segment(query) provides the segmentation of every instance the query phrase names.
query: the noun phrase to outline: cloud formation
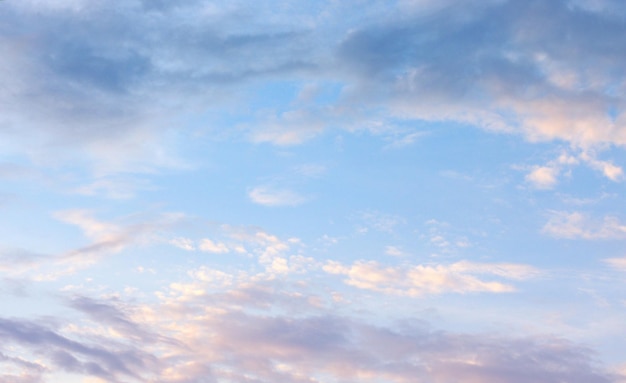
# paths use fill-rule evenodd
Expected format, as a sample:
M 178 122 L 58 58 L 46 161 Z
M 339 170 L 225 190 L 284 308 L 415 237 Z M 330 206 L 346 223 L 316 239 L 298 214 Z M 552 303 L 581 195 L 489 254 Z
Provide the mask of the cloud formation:
M 626 225 L 622 224 L 618 218 L 613 216 L 606 216 L 601 219 L 594 219 L 581 212 L 573 212 L 555 211 L 550 213 L 550 217 L 548 221 L 542 229 L 542 233 L 558 238 L 576 239 L 599 240 L 622 239 L 626 238 Z
M 228 6 L 192 1 L 173 7 L 134 2 L 121 7 L 105 3 L 59 2 L 47 7 L 31 2 L 6 2 L 0 17 L 6 27 L 1 31 L 3 88 L 0 98 L 7 107 L 2 117 L 0 133 L 11 151 L 31 156 L 42 164 L 43 154 L 54 150 L 56 162 L 80 157 L 103 172 L 150 171 L 160 167 L 183 166 L 172 144 L 171 126 L 177 125 L 174 111 L 193 115 L 211 105 L 235 105 L 242 100 L 235 84 L 289 79 L 307 89 L 314 75 L 321 87 L 332 84 L 340 89 L 337 97 L 324 99 L 294 94 L 290 100 L 279 99 L 266 111 L 252 111 L 244 132 L 252 141 L 289 145 L 301 143 L 330 127 L 369 130 L 373 121 L 403 120 L 454 121 L 486 129 L 520 134 L 531 140 L 560 140 L 578 148 L 626 144 L 623 85 L 625 58 L 622 51 L 626 22 L 614 17 L 613 7 L 590 7 L 577 1 L 557 0 L 546 3 L 512 0 L 506 1 L 443 3 L 436 7 L 406 2 L 385 11 L 391 21 L 362 17 L 356 25 L 344 22 L 351 7 L 325 2 L 318 5 L 326 18 L 312 18 L 307 7 L 295 6 L 278 23 L 267 6 L 233 3 Z M 596 164 L 611 179 L 621 178 L 621 172 L 607 164 Z M 544 170 L 540 186 L 554 183 Z M 416 137 L 413 131 L 398 142 L 410 142 Z M 92 185 L 87 191 L 108 185 Z M 375 1 L 368 9 L 378 9 Z M 58 146 L 71 151 L 57 151 Z
M 623 81 L 623 54 L 616 48 L 620 42 L 613 37 L 625 30 L 626 24 L 601 11 L 592 11 L 561 1 L 546 3 L 504 1 L 478 4 L 474 2 L 458 4 L 426 17 L 409 18 L 405 23 L 384 24 L 354 31 L 341 43 L 340 54 L 348 64 L 370 78 L 365 84 L 389 95 L 394 101 L 389 105 L 398 115 L 429 120 L 455 120 L 495 130 L 519 132 L 534 140 L 559 139 L 581 147 L 602 143 L 624 144 L 624 128 L 622 114 L 612 117 L 607 113 L 614 105 L 620 111 L 623 101 L 621 93 L 612 91 L 611 84 Z M 607 42 L 597 46 L 598 41 Z
M 523 251 L 510 246 L 535 241 L 541 234 L 564 240 L 626 240 L 619 183 L 626 177 L 619 156 L 626 143 L 626 19 L 626 4 L 616 0 L 398 0 L 296 1 L 132 0 L 126 3 L 86 0 L 4 0 L 0 4 L 0 229 L 5 234 L 0 252 L 0 293 L 10 309 L 0 314 L 0 382 L 47 383 L 73 379 L 91 383 L 252 383 L 567 382 L 608 383 L 619 379 L 593 357 L 611 361 L 624 357 L 613 349 L 624 327 L 598 325 L 623 319 L 623 304 L 592 311 L 588 302 L 559 302 L 560 297 L 582 292 L 599 302 L 618 302 L 621 290 L 596 288 L 626 268 L 624 257 L 605 258 L 599 271 L 591 262 L 568 265 L 568 281 L 538 277 L 563 256 L 550 257 L 553 247 L 537 249 L 532 264 L 518 263 Z M 594 171 L 601 186 L 573 182 L 577 165 Z M 511 169 L 521 172 L 528 188 L 512 185 Z M 605 196 L 615 196 L 609 211 L 594 212 Z M 546 213 L 544 227 L 522 227 Z M 555 335 L 536 333 L 537 323 L 545 323 Z M 535 192 L 559 187 L 572 188 L 562 193 Z M 450 326 L 438 311 L 456 314 Z M 506 333 L 493 331 L 495 321 L 505 323 Z M 458 306 L 472 296 L 470 310 Z M 570 211 L 573 202 L 589 211 Z M 562 320 L 563 313 L 584 312 Z M 172 207 L 186 214 L 166 213 Z
M 382 265 L 374 261 L 358 261 L 348 266 L 335 261 L 328 261 L 323 268 L 329 274 L 347 275 L 346 283 L 357 288 L 372 290 L 388 294 L 407 296 L 419 296 L 431 294 L 483 292 L 500 293 L 515 291 L 514 286 L 497 281 L 486 281 L 475 276 L 481 274 L 502 277 L 500 278 L 522 280 L 536 276 L 539 272 L 531 266 L 515 264 L 484 264 L 462 261 L 449 265 L 424 265 L 397 267 Z
M 280 189 L 264 186 L 260 186 L 252 189 L 248 192 L 248 196 L 252 202 L 257 204 L 271 207 L 284 206 L 297 206 L 307 201 L 307 198 L 289 189 Z
M 161 296 L 159 302 L 143 303 L 82 296 L 73 296 L 67 303 L 89 318 L 74 330 L 17 318 L 0 318 L 0 328 L 4 341 L 0 349 L 5 354 L 0 362 L 20 368 L 26 376 L 34 376 L 43 382 L 54 373 L 42 365 L 10 355 L 15 345 L 37 355 L 41 363 L 84 377 L 98 378 L 111 382 L 160 382 L 169 383 L 234 381 L 308 383 L 326 381 L 349 381 L 406 383 L 417 379 L 447 383 L 462 381 L 487 383 L 540 381 L 544 382 L 579 381 L 594 383 L 612 383 L 613 377 L 594 362 L 587 349 L 558 338 L 546 336 L 513 337 L 492 333 L 469 334 L 442 331 L 416 319 L 380 325 L 327 313 L 304 297 L 297 297 L 273 281 L 232 281 L 201 294 L 175 289 Z M 254 299 L 256 309 L 244 309 L 236 303 Z M 300 314 L 295 316 L 280 313 L 297 307 Z M 210 285 L 209 279 L 202 277 L 196 281 Z

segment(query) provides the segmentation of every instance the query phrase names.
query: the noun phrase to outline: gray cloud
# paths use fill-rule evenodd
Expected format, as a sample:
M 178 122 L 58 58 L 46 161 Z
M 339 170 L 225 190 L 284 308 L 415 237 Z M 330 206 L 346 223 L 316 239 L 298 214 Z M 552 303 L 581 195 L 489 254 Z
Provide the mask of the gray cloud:
M 557 338 L 528 337 L 517 339 L 491 335 L 473 335 L 449 333 L 407 325 L 404 329 L 389 327 L 379 327 L 344 318 L 331 316 L 296 318 L 289 318 L 239 314 L 232 313 L 214 322 L 205 323 L 218 335 L 215 345 L 224 352 L 224 358 L 237 365 L 240 372 L 247 366 L 255 366 L 248 374 L 256 375 L 260 382 L 271 381 L 279 377 L 285 381 L 298 382 L 297 376 L 282 375 L 273 365 L 284 364 L 309 377 L 319 374 L 330 375 L 342 380 L 406 382 L 422 379 L 426 381 L 453 382 L 461 380 L 471 382 L 527 382 L 531 380 L 547 382 L 575 381 L 586 382 L 612 382 L 611 376 L 594 367 L 586 350 Z
M 16 152 L 33 156 L 43 164 L 42 157 L 52 157 L 62 162 L 64 157 L 81 156 L 109 171 L 143 171 L 176 164 L 175 155 L 163 140 L 164 131 L 171 129 L 179 113 L 193 113 L 234 98 L 238 90 L 233 85 L 245 81 L 309 71 L 317 65 L 306 55 L 306 31 L 290 26 L 263 25 L 260 19 L 237 8 L 212 14 L 203 4 L 191 2 L 182 7 L 162 7 L 149 13 L 136 4 L 121 6 L 103 3 L 82 4 L 80 9 L 50 9 L 28 4 L 3 4 L 0 20 L 5 27 L 0 30 L 4 61 L 0 65 L 4 86 L 0 93 L 0 99 L 7 107 L 0 121 L 0 133 Z M 57 149 L 72 147 L 69 154 Z M 168 157 L 160 158 L 158 153 L 165 153 Z
M 349 18 L 350 8 L 323 2 L 315 18 L 305 6 L 285 8 L 279 14 L 268 4 L 233 3 L 227 6 L 193 1 L 173 6 L 158 2 L 129 3 L 123 6 L 102 3 L 77 3 L 76 7 L 39 7 L 29 3 L 4 3 L 0 19 L 5 27 L 0 32 L 3 61 L 0 65 L 4 85 L 0 98 L 6 108 L 0 123 L 0 133 L 16 152 L 43 159 L 53 151 L 58 158 L 86 157 L 87 163 L 111 172 L 152 170 L 165 166 L 181 166 L 164 133 L 178 124 L 177 116 L 197 113 L 219 105 L 235 105 L 243 101 L 240 84 L 276 80 L 335 82 L 344 88 L 340 102 L 322 109 L 328 121 L 319 123 L 319 107 L 313 104 L 295 106 L 276 101 L 277 115 L 286 116 L 275 121 L 257 121 L 252 109 L 246 135 L 256 142 L 299 143 L 331 127 L 353 130 L 371 119 L 452 120 L 494 130 L 518 132 L 531 139 L 559 139 L 581 146 L 626 142 L 623 88 L 624 77 L 626 23 L 615 16 L 615 2 L 597 2 L 595 7 L 579 1 L 562 0 L 547 2 L 511 0 L 482 2 L 447 2 L 439 6 L 403 6 L 386 12 L 375 24 L 365 8 L 361 17 Z M 72 146 L 70 154 L 56 150 Z M 371 10 L 379 10 L 379 3 L 371 3 Z
M 607 383 L 617 381 L 615 377 L 595 362 L 592 350 L 555 336 L 522 334 L 515 336 L 493 333 L 467 333 L 447 331 L 433 327 L 419 318 L 408 318 L 402 321 L 373 324 L 361 317 L 330 314 L 322 305 L 301 306 L 304 300 L 315 297 L 291 285 L 269 280 L 264 282 L 243 281 L 233 286 L 198 294 L 199 284 L 181 295 L 165 292 L 157 302 L 74 296 L 66 303 L 86 316 L 73 316 L 74 329 L 59 328 L 52 323 L 66 321 L 61 317 L 47 322 L 0 317 L 0 335 L 4 341 L 0 349 L 0 362 L 17 367 L 43 382 L 58 371 L 72 372 L 83 377 L 99 377 L 112 382 L 125 381 L 174 383 L 193 382 L 264 382 L 311 383 L 319 381 L 404 382 L 423 381 L 450 383 L 461 381 L 487 383 L 540 381 L 550 383 L 564 382 Z M 264 302 L 251 307 L 237 305 L 231 298 L 254 291 L 257 284 L 266 288 L 263 294 L 251 293 Z M 14 344 L 36 358 L 37 362 L 13 355 Z
M 61 335 L 46 325 L 27 320 L 0 318 L 0 332 L 4 341 L 3 348 L 12 343 L 25 347 L 36 354 L 46 356 L 56 367 L 66 371 L 104 378 L 110 381 L 118 381 L 117 376 L 124 375 L 132 377 L 137 375 L 132 370 L 154 363 L 153 357 L 138 350 L 130 348 L 121 348 L 117 347 L 110 350 L 100 346 L 88 344 L 83 341 L 76 341 Z M 22 367 L 27 367 L 30 371 L 40 372 L 41 368 L 36 364 L 21 362 Z
M 623 110 L 624 104 L 623 89 L 617 89 L 615 84 L 623 83 L 625 54 L 618 47 L 625 43 L 626 22 L 610 15 L 574 6 L 567 1 L 538 2 L 513 0 L 487 3 L 459 2 L 430 14 L 405 17 L 403 21 L 366 26 L 349 33 L 339 46 L 338 56 L 350 71 L 357 71 L 360 84 L 354 97 L 362 103 L 375 94 L 376 102 L 386 103 L 392 113 L 403 118 L 434 120 L 455 120 L 489 129 L 520 132 L 532 139 L 561 139 L 580 146 L 608 143 L 624 144 L 626 135 Z

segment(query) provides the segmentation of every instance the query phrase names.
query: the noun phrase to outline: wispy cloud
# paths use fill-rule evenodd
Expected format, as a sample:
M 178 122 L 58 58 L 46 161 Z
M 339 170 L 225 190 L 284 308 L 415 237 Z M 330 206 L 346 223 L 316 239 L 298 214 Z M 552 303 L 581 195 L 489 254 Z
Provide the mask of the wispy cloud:
M 542 229 L 543 233 L 557 238 L 578 239 L 595 240 L 622 239 L 626 238 L 626 225 L 622 224 L 618 218 L 613 216 L 606 216 L 601 219 L 594 219 L 580 212 L 574 212 L 552 211 L 548 220 Z
M 625 271 L 626 271 L 626 257 L 621 257 L 623 258 L 612 258 L 604 259 L 604 262 L 610 266 L 618 270 Z
M 296 206 L 304 203 L 308 200 L 305 196 L 301 195 L 296 192 L 289 189 L 277 188 L 266 186 L 259 186 L 252 189 L 248 192 L 248 196 L 252 202 L 261 205 L 273 207 L 280 206 Z
M 7 276 L 18 277 L 25 277 L 36 280 L 55 280 L 62 276 L 73 274 L 80 270 L 94 265 L 106 257 L 115 255 L 134 246 L 148 246 L 157 244 L 164 241 L 159 232 L 171 229 L 179 223 L 184 217 L 175 213 L 167 213 L 154 216 L 135 217 L 127 222 L 123 218 L 118 222 L 101 220 L 95 217 L 93 211 L 78 209 L 55 212 L 54 216 L 61 222 L 78 227 L 89 241 L 87 244 L 62 250 L 52 253 L 40 253 L 18 249 L 6 248 L 0 249 L 0 268 Z M 173 239 L 171 243 L 178 247 L 183 247 L 192 245 L 181 238 Z

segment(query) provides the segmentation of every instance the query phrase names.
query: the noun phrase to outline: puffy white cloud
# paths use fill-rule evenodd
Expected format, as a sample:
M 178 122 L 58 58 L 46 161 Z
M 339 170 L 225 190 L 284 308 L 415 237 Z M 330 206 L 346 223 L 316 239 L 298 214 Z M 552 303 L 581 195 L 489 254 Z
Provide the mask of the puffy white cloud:
M 539 189 L 551 189 L 557 184 L 558 180 L 558 169 L 553 167 L 543 166 L 533 168 L 535 169 L 526 176 L 526 180 L 532 184 L 535 187 Z

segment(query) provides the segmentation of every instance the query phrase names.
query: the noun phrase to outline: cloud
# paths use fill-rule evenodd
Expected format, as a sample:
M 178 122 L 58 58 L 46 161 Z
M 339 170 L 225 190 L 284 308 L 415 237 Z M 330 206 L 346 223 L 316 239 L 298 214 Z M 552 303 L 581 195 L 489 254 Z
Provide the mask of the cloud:
M 358 261 L 348 266 L 335 261 L 329 261 L 323 268 L 329 274 L 347 275 L 346 284 L 362 289 L 372 290 L 388 294 L 407 296 L 419 296 L 433 294 L 485 292 L 497 293 L 510 292 L 516 290 L 513 286 L 497 281 L 487 281 L 480 279 L 475 275 L 490 275 L 508 279 L 523 280 L 539 275 L 539 271 L 530 266 L 515 264 L 482 264 L 463 261 L 448 265 L 424 266 L 426 265 L 408 266 L 385 266 L 373 261 Z
M 397 127 L 395 121 L 453 121 L 493 130 L 520 134 L 530 140 L 559 140 L 579 149 L 626 142 L 623 90 L 625 56 L 619 47 L 625 42 L 626 22 L 613 16 L 615 5 L 593 7 L 577 2 L 557 0 L 543 4 L 515 1 L 470 1 L 460 4 L 447 2 L 401 1 L 396 8 L 369 3 L 354 20 L 352 4 L 320 3 L 315 13 L 304 4 L 277 11 L 266 4 L 232 3 L 221 5 L 192 1 L 174 6 L 142 1 L 120 7 L 104 2 L 56 1 L 45 6 L 33 1 L 5 2 L 0 20 L 6 27 L 0 34 L 3 114 L 0 118 L 0 136 L 8 152 L 31 158 L 40 168 L 62 163 L 82 164 L 102 176 L 154 171 L 188 166 L 176 146 L 191 135 L 192 128 L 180 123 L 181 116 L 198 115 L 207 108 L 244 107 L 254 116 L 245 122 L 232 123 L 252 142 L 294 146 L 319 135 L 325 130 L 372 131 L 372 127 L 387 126 L 392 147 L 407 145 L 418 139 L 421 133 Z M 255 85 L 289 81 L 303 90 L 262 107 L 247 104 L 242 85 Z M 100 179 L 78 188 L 83 194 L 104 193 L 113 198 L 129 198 L 136 184 Z M 624 177 L 617 166 L 607 162 L 593 165 L 614 181 Z M 556 182 L 543 169 L 528 181 L 546 189 Z M 332 87 L 332 97 L 319 96 Z M 373 17 L 383 11 L 386 17 Z
M 338 48 L 338 55 L 348 71 L 352 70 L 360 81 L 352 96 L 355 102 L 385 103 L 393 115 L 401 118 L 434 121 L 457 121 L 490 130 L 519 133 L 531 140 L 563 140 L 576 147 L 586 147 L 606 143 L 622 145 L 626 143 L 626 127 L 621 110 L 625 100 L 621 92 L 612 90 L 613 84 L 623 84 L 625 74 L 622 68 L 626 57 L 617 47 L 623 39 L 626 23 L 605 13 L 572 6 L 568 1 L 554 1 L 542 4 L 515 1 L 458 3 L 427 14 L 416 13 L 396 18 L 391 22 L 363 26 L 348 33 Z M 618 109 L 616 116 L 608 112 L 612 108 Z M 607 42 L 598 47 L 597 41 Z
M 590 167 L 601 172 L 607 178 L 615 182 L 623 180 L 624 174 L 623 169 L 609 161 L 604 161 L 596 159 L 593 154 L 585 152 L 581 154 L 581 159 L 589 164 Z
M 536 189 L 550 189 L 554 187 L 558 181 L 558 169 L 553 167 L 541 166 L 536 168 L 526 176 L 526 180 L 533 185 Z
M 250 138 L 252 142 L 259 143 L 269 142 L 276 145 L 285 146 L 300 144 L 320 134 L 329 124 L 333 119 L 328 111 L 317 111 L 302 109 L 285 111 L 277 116 L 272 115 L 264 117 L 261 121 L 256 122 L 251 126 L 247 128 L 250 132 Z
M 362 221 L 362 226 L 359 230 L 365 232 L 370 229 L 391 234 L 395 231 L 398 226 L 406 223 L 406 221 L 403 217 L 372 210 L 359 212 L 358 218 Z
M 134 246 L 148 246 L 165 242 L 161 235 L 163 231 L 170 230 L 182 221 L 185 216 L 175 213 L 165 213 L 153 216 L 139 214 L 114 221 L 106 221 L 96 218 L 91 210 L 75 209 L 56 212 L 53 216 L 61 222 L 78 227 L 89 241 L 86 245 L 61 250 L 54 253 L 41 253 L 20 249 L 6 248 L 0 249 L 0 271 L 11 277 L 25 277 L 36 280 L 55 280 L 62 276 L 73 274 L 79 270 L 92 266 L 107 257 L 117 254 Z M 181 238 L 177 238 L 171 243 L 177 246 L 190 246 Z
M 188 251 L 194 251 L 195 247 L 192 239 L 182 237 L 178 237 L 169 241 L 169 243 L 180 249 Z
M 55 212 L 55 217 L 61 221 L 79 227 L 88 238 L 93 242 L 82 247 L 68 251 L 60 257 L 60 261 L 71 266 L 71 270 L 77 267 L 84 267 L 94 263 L 104 256 L 118 253 L 133 245 L 146 245 L 158 243 L 163 240 L 159 237 L 158 231 L 173 227 L 185 217 L 181 214 L 175 213 L 165 213 L 155 217 L 144 217 L 146 221 L 127 222 L 120 224 L 98 220 L 93 217 L 93 212 L 79 209 Z
M 397 322 L 371 324 L 361 313 L 355 316 L 330 314 L 326 306 L 324 289 L 309 288 L 301 281 L 291 283 L 274 277 L 242 273 L 230 274 L 204 265 L 188 272 L 188 279 L 172 283 L 151 299 L 117 294 L 98 297 L 71 294 L 64 302 L 76 311 L 71 314 L 72 325 L 58 327 L 68 318 L 57 317 L 39 321 L 16 318 L 0 318 L 0 362 L 11 374 L 15 369 L 39 382 L 55 380 L 61 372 L 71 373 L 82 379 L 101 379 L 110 382 L 126 381 L 175 383 L 216 381 L 309 383 L 321 381 L 345 381 L 406 383 L 416 380 L 450 382 L 462 381 L 487 383 L 539 381 L 543 382 L 582 381 L 593 383 L 611 383 L 614 377 L 595 362 L 589 349 L 554 336 L 526 335 L 522 331 L 513 336 L 494 333 L 468 333 L 449 331 L 431 326 L 420 318 L 413 317 Z M 437 270 L 446 273 L 483 274 L 521 280 L 536 275 L 536 270 L 523 265 L 459 262 Z
M 385 249 L 385 254 L 391 256 L 398 257 L 402 257 L 407 255 L 407 253 L 405 252 L 400 248 L 396 246 L 386 246 Z
M 612 258 L 604 259 L 604 262 L 613 268 L 618 269 L 616 270 L 626 271 L 626 257 L 621 257 L 623 258 Z
M 542 229 L 542 233 L 558 238 L 596 240 L 623 239 L 626 238 L 626 225 L 623 225 L 617 217 L 611 216 L 605 216 L 602 220 L 594 219 L 580 212 L 574 212 L 552 211 L 548 220 Z
M 220 254 L 227 253 L 230 251 L 226 245 L 224 243 L 220 242 L 216 243 L 212 241 L 209 239 L 204 239 L 199 243 L 199 248 L 201 251 Z
M 281 189 L 265 186 L 259 186 L 252 189 L 248 192 L 248 197 L 255 203 L 261 205 L 273 207 L 282 206 L 296 206 L 302 204 L 307 201 L 307 198 L 289 189 Z
M 157 359 L 153 356 L 132 347 L 126 347 L 107 338 L 109 349 L 100 345 L 79 342 L 71 339 L 42 324 L 27 320 L 0 318 L 0 332 L 4 341 L 3 348 L 9 349 L 9 345 L 13 344 L 45 357 L 48 363 L 60 370 L 84 375 L 104 378 L 114 382 L 118 381 L 118 377 L 124 376 L 133 378 L 137 376 L 134 371 L 137 367 L 144 368 L 154 365 Z M 36 364 L 26 370 L 38 372 L 41 368 Z
M 153 189 L 149 182 L 135 177 L 104 177 L 96 180 L 88 184 L 79 186 L 72 191 L 80 195 L 95 196 L 102 195 L 108 198 L 115 199 L 128 199 L 133 198 L 138 190 L 146 190 Z
M 328 314 L 321 308 L 310 304 L 310 296 L 294 294 L 294 285 L 281 287 L 276 281 L 253 282 L 250 278 L 234 278 L 223 284 L 213 284 L 216 275 L 223 281 L 224 274 L 202 269 L 192 275 L 213 287 L 200 294 L 179 295 L 182 290 L 167 291 L 155 302 L 124 301 L 82 296 L 74 296 L 68 303 L 91 320 L 81 322 L 80 332 L 96 334 L 90 342 L 73 340 L 66 330 L 53 329 L 51 325 L 18 319 L 0 318 L 0 328 L 4 341 L 1 347 L 6 362 L 44 378 L 61 371 L 71 372 L 83 378 L 99 378 L 113 382 L 132 380 L 140 382 L 160 381 L 166 383 L 232 381 L 309 383 L 323 380 L 404 383 L 418 380 L 448 382 L 462 381 L 487 383 L 539 381 L 543 382 L 582 381 L 593 383 L 612 383 L 613 376 L 595 363 L 590 350 L 561 338 L 543 335 L 514 335 L 452 332 L 433 327 L 419 318 L 386 324 L 372 324 L 361 318 Z M 48 366 L 48 370 L 33 362 L 13 356 L 12 344 L 38 355 L 38 360 Z
M 556 160 L 549 161 L 545 166 L 534 166 L 532 171 L 526 175 L 526 181 L 534 187 L 538 189 L 553 189 L 559 181 L 559 177 L 563 171 L 582 163 L 597 171 L 601 172 L 603 176 L 614 182 L 620 182 L 623 178 L 623 169 L 609 161 L 597 160 L 595 152 L 588 150 L 584 150 L 574 154 L 563 151 Z
M 143 1 L 120 7 L 101 2 L 58 2 L 57 6 L 43 6 L 35 2 L 4 3 L 0 22 L 8 27 L 0 32 L 2 87 L 0 99 L 6 107 L 0 121 L 0 134 L 6 146 L 12 151 L 36 160 L 39 166 L 49 166 L 51 158 L 58 163 L 80 162 L 101 173 L 153 172 L 163 167 L 179 167 L 183 165 L 174 146 L 177 135 L 170 132 L 177 124 L 178 112 L 193 113 L 201 106 L 229 103 L 237 99 L 237 84 L 254 80 L 309 71 L 315 66 L 313 56 L 304 54 L 308 49 L 304 27 L 272 25 L 261 14 L 272 14 L 261 6 L 253 13 L 247 4 L 233 4 L 223 7 L 211 6 L 195 1 L 174 7 L 146 7 Z M 242 22 L 247 26 L 244 32 L 240 27 Z

